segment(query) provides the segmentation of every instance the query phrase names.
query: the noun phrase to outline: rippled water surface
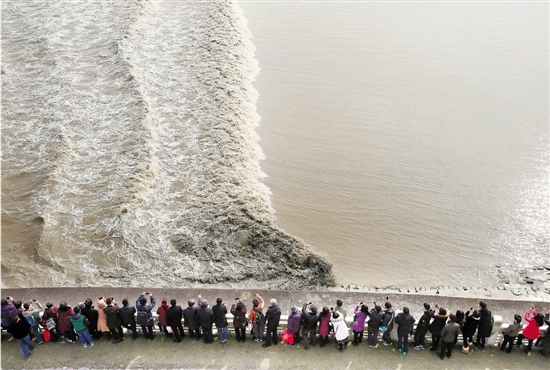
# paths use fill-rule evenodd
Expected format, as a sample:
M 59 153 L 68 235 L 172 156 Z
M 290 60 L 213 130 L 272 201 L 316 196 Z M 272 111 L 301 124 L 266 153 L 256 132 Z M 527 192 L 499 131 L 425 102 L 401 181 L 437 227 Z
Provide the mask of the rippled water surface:
M 244 2 L 240 4 L 249 23 L 261 71 L 257 79 L 260 144 L 266 156 L 261 168 L 269 176 L 264 182 L 270 187 L 278 225 L 330 256 L 339 279 L 345 283 L 388 285 L 443 283 L 484 283 L 498 265 L 509 271 L 549 263 L 549 58 L 549 23 L 547 3 L 429 2 Z

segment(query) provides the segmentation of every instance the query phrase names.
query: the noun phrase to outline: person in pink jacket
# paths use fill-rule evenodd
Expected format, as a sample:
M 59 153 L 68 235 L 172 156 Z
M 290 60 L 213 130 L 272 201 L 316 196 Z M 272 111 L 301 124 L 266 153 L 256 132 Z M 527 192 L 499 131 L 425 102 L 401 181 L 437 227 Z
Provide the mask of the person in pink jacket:
M 537 314 L 533 306 L 529 311 L 526 312 L 524 318 L 528 324 L 523 330 L 522 334 L 519 334 L 516 344 L 517 346 L 521 345 L 523 338 L 528 339 L 528 344 L 525 348 L 525 352 L 529 355 L 532 347 L 533 341 L 539 338 L 540 334 L 540 328 L 544 323 L 544 318 L 542 314 Z

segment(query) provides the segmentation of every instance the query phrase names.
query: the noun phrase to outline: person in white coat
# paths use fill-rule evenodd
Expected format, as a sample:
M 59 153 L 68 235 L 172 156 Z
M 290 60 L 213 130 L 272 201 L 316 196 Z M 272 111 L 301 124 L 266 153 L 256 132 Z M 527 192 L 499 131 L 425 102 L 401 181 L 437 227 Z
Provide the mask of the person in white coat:
M 331 322 L 332 322 L 334 330 L 334 335 L 337 342 L 338 348 L 342 353 L 347 346 L 347 343 L 349 339 L 349 329 L 346 324 L 344 320 L 344 316 L 336 311 L 332 310 Z

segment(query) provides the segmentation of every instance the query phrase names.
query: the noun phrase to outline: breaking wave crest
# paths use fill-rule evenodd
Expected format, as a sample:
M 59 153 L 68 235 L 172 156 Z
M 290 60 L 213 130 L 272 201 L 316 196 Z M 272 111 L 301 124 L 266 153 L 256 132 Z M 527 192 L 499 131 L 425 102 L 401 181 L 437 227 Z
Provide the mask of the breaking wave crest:
M 22 3 L 3 1 L 2 24 L 11 31 L 2 39 L 2 120 L 3 124 L 2 217 L 3 286 L 107 285 L 112 286 L 173 286 L 240 282 L 258 287 L 297 287 L 335 284 L 330 264 L 301 241 L 276 228 L 268 190 L 259 180 L 263 176 L 259 164 L 263 156 L 255 129 L 260 119 L 255 110 L 257 93 L 252 84 L 259 70 L 244 17 L 236 4 L 229 2 L 165 2 L 153 1 Z

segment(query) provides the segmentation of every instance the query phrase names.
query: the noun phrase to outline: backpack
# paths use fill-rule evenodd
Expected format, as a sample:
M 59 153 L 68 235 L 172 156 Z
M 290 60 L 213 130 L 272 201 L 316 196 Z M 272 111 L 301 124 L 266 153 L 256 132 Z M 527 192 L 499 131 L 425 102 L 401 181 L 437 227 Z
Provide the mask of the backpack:
M 392 313 L 390 312 L 386 312 L 384 315 L 381 325 L 387 327 L 390 323 L 392 319 Z
M 256 318 L 256 324 L 260 326 L 264 324 L 265 322 L 265 317 L 264 313 L 260 310 L 256 311 L 255 310 Z
M 137 313 L 137 323 L 142 326 L 148 326 L 149 321 L 149 317 L 148 316 L 147 311 L 143 310 L 138 310 Z
M 26 319 L 30 326 L 31 325 L 33 327 L 37 325 L 36 319 L 35 319 L 33 315 L 29 315 L 31 316 L 27 316 Z

